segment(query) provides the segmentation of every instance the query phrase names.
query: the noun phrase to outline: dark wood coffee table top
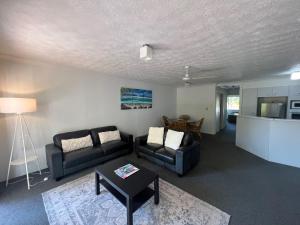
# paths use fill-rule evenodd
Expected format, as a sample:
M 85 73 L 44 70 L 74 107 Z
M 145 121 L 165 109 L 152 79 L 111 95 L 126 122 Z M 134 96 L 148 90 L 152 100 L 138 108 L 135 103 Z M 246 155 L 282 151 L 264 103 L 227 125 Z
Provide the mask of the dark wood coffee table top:
M 96 172 L 101 176 L 112 186 L 120 192 L 125 196 L 129 198 L 133 198 L 134 197 L 141 192 L 150 184 L 156 179 L 158 179 L 158 174 L 155 173 L 143 167 L 125 159 L 117 159 L 106 163 L 97 167 L 96 168 Z M 140 169 L 137 172 L 124 179 L 115 174 L 115 170 L 129 163 Z

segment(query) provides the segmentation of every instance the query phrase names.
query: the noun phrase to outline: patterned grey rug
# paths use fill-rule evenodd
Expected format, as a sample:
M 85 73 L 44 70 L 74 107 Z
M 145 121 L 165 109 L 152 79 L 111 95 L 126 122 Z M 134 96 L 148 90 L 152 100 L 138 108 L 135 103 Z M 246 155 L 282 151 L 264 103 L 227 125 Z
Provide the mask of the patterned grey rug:
M 48 191 L 42 194 L 45 208 L 50 225 L 125 225 L 127 221 L 126 218 L 126 208 L 107 191 L 101 185 L 101 194 L 97 196 L 95 193 L 94 178 L 94 173 L 88 175 Z M 160 179 L 160 201 L 159 205 L 155 205 L 152 198 L 134 213 L 134 224 L 137 225 L 228 225 L 230 216 L 226 213 L 195 197 L 172 185 L 164 180 Z

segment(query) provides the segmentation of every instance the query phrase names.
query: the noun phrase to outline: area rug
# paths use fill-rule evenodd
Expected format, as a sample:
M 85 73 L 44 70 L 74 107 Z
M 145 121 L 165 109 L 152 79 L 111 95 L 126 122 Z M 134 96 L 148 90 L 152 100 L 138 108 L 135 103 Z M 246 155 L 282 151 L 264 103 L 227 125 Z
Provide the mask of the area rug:
M 42 194 L 45 208 L 50 225 L 126 225 L 126 208 L 116 199 L 101 185 L 101 194 L 97 196 L 95 193 L 94 176 L 94 172 L 83 177 L 50 190 Z M 144 205 L 133 214 L 133 219 L 134 225 L 228 225 L 230 217 L 228 214 L 174 186 L 160 178 L 160 204 L 155 206 L 153 198 L 149 199 Z

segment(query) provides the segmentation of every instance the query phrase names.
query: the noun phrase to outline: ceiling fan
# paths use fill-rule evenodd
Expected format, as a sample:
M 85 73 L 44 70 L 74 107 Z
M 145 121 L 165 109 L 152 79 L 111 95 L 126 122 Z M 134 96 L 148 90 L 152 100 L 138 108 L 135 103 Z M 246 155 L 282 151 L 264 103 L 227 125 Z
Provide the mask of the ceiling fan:
M 190 66 L 186 65 L 185 68 L 185 73 L 183 77 L 182 76 L 182 80 L 185 82 L 185 86 L 191 86 L 191 80 L 210 79 L 212 78 L 216 78 L 219 77 L 215 75 L 203 76 L 196 76 L 198 77 L 191 76 L 190 71 Z M 211 70 L 204 70 L 201 72 L 209 72 L 213 70 Z

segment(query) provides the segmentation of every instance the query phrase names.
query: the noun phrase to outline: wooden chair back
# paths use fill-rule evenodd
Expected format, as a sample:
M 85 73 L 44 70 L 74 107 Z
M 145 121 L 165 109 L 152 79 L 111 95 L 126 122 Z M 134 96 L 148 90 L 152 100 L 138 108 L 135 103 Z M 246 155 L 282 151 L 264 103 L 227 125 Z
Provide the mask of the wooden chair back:
M 204 118 L 201 118 L 199 121 L 192 123 L 189 124 L 189 131 L 196 133 L 201 139 L 202 136 L 201 131 L 202 125 L 203 127 Z
M 170 124 L 168 120 L 168 117 L 164 116 L 162 116 L 161 120 L 162 124 L 164 127 L 168 127 Z

